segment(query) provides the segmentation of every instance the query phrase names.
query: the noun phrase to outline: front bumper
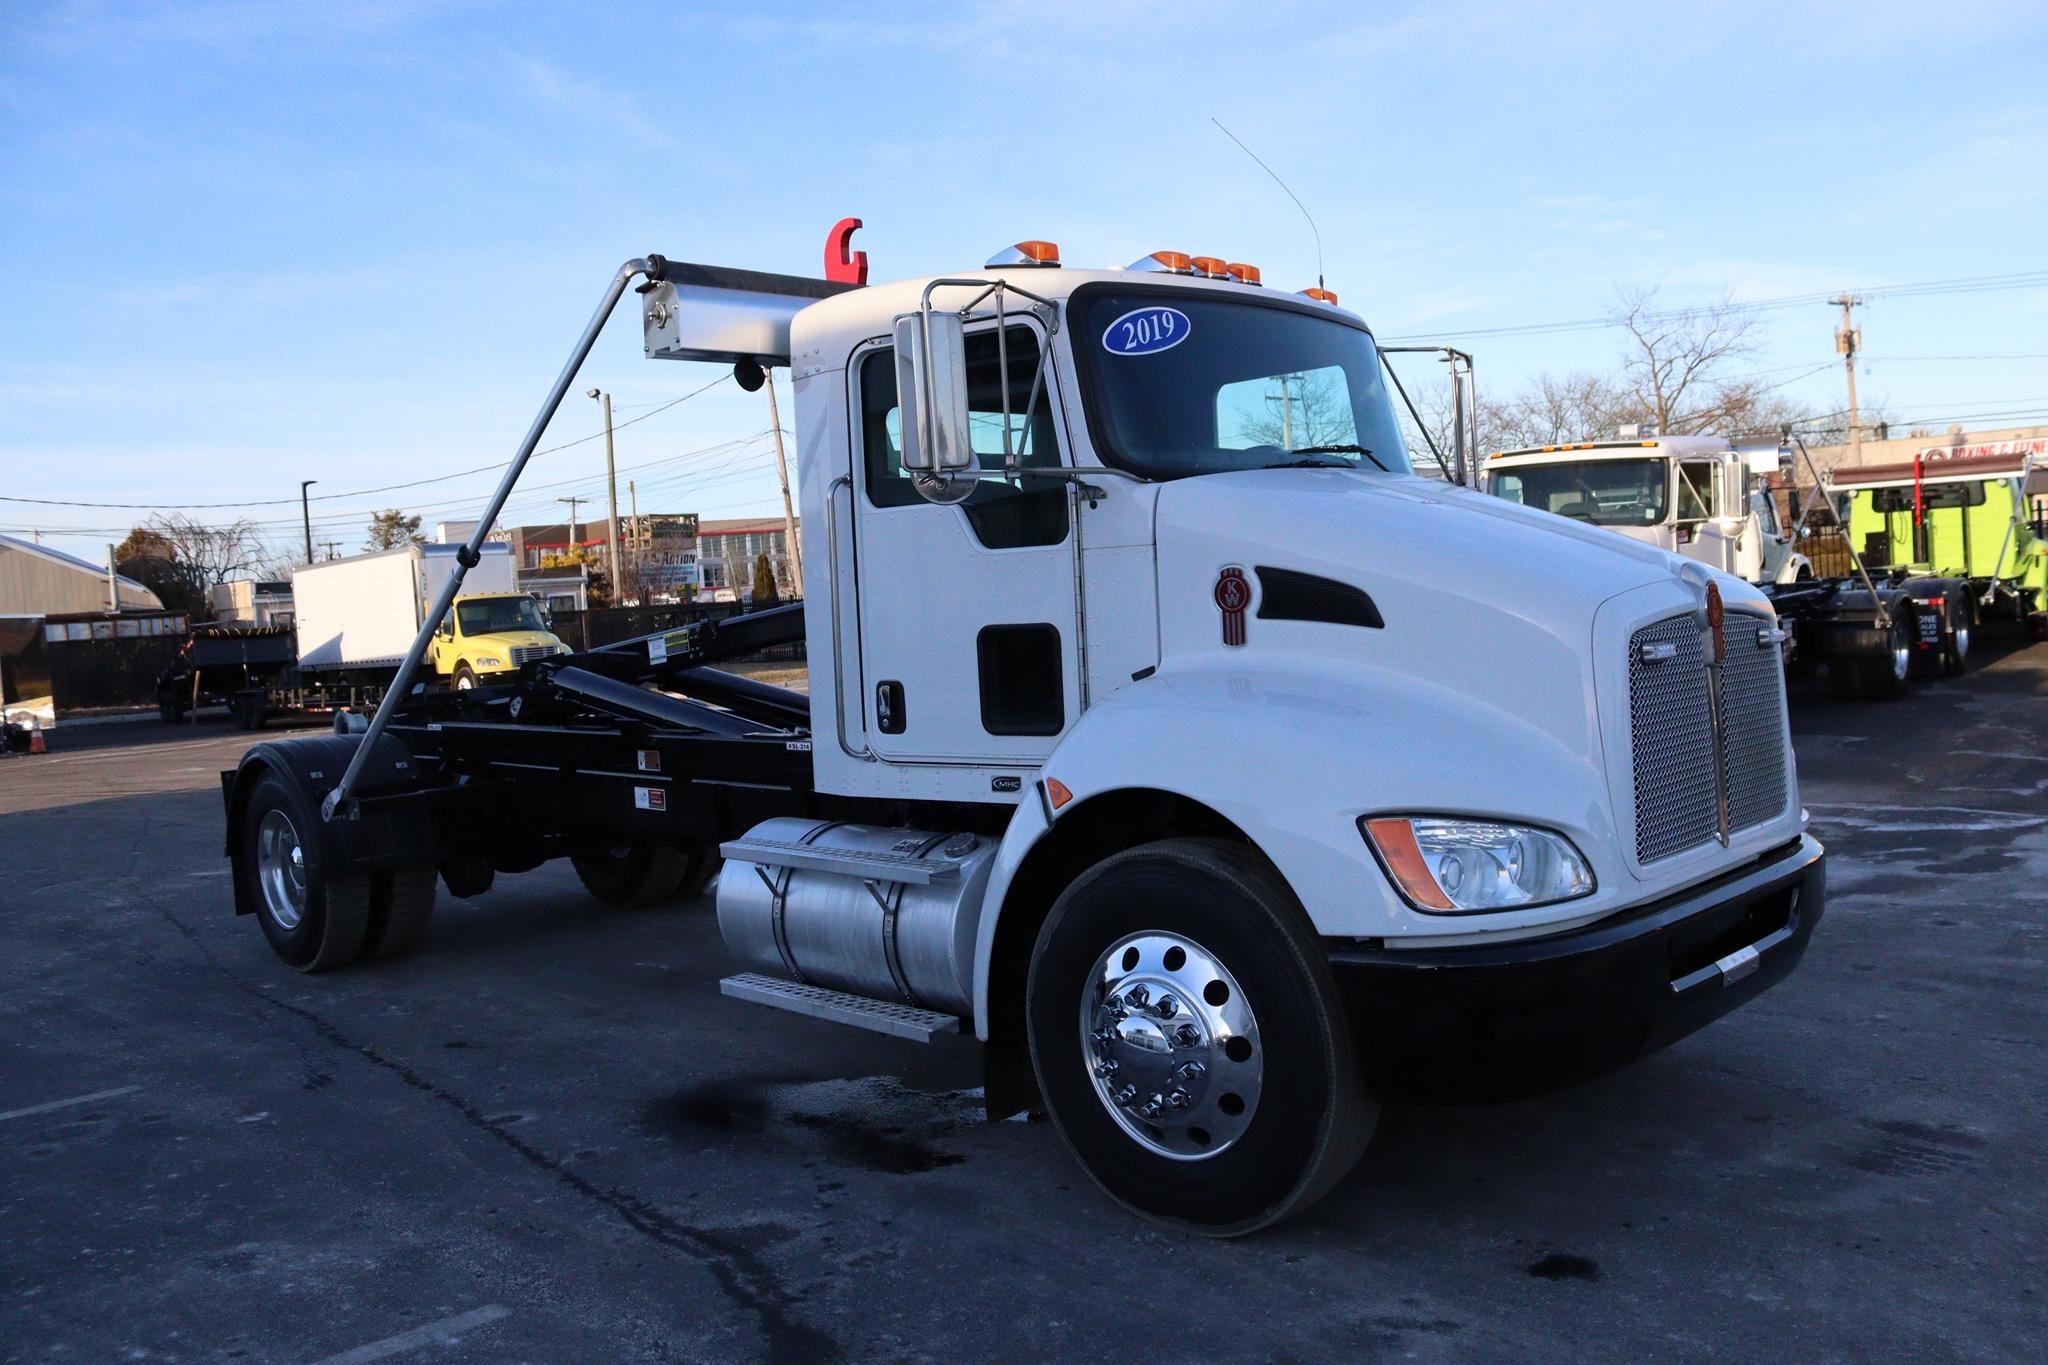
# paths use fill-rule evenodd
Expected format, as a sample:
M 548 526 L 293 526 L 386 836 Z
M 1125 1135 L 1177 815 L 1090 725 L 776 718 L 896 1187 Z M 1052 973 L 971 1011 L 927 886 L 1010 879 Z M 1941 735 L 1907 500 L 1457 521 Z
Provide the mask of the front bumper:
M 1492 945 L 1416 950 L 1336 948 L 1329 955 L 1372 1091 L 1383 1099 L 1452 1103 L 1524 1095 L 1583 1081 L 1662 1048 L 1743 1004 L 1791 972 L 1825 908 L 1825 852 L 1816 839 L 1804 836 L 1730 874 L 1567 933 Z

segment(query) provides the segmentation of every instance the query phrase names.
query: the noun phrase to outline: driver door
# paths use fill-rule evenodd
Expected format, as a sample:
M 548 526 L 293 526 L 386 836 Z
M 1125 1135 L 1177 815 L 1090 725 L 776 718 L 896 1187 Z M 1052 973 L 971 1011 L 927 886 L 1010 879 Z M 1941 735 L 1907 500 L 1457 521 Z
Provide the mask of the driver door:
M 1056 478 L 1004 478 L 1002 358 L 992 324 L 967 334 L 966 359 L 973 443 L 984 473 L 973 495 L 955 506 L 926 502 L 902 468 L 896 358 L 892 345 L 873 345 L 853 357 L 849 384 L 855 445 L 853 504 L 859 651 L 860 714 L 869 748 L 884 761 L 1016 767 L 1041 763 L 1078 716 L 1079 697 L 1075 551 L 1068 484 Z M 1011 441 L 1029 468 L 1063 464 L 1060 415 L 1049 365 L 1030 414 L 1026 413 L 1044 334 L 1034 323 L 1012 321 L 1006 336 Z

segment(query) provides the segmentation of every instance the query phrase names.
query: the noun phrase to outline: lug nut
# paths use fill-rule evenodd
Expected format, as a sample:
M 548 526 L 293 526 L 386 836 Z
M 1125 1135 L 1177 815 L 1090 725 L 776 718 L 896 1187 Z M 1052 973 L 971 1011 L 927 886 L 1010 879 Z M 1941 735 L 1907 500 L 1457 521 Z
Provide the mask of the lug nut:
M 1106 1081 L 1114 1077 L 1120 1069 L 1120 1064 L 1114 1060 L 1105 1060 L 1096 1065 L 1094 1072 L 1097 1077 Z
M 1199 1081 L 1206 1073 L 1206 1069 L 1203 1063 L 1196 1061 L 1191 1061 L 1182 1064 L 1178 1067 L 1176 1073 L 1179 1078 L 1185 1081 Z
M 1163 1096 L 1155 1093 L 1137 1110 L 1141 1117 L 1148 1119 L 1154 1119 L 1161 1113 L 1165 1103 Z
M 1137 1090 L 1134 1085 L 1126 1084 L 1117 1090 L 1115 1094 L 1116 1103 L 1123 1107 L 1129 1107 L 1137 1097 Z
M 1174 1110 L 1183 1110 L 1189 1107 L 1192 1102 L 1192 1097 L 1183 1089 L 1175 1088 L 1167 1097 L 1167 1102 Z
M 1159 1018 L 1171 1018 L 1178 1012 L 1179 1003 L 1173 995 L 1167 994 L 1161 997 L 1155 1008 Z
M 1145 987 L 1140 985 L 1131 987 L 1124 997 L 1124 1003 L 1127 1008 L 1133 1010 L 1143 1010 L 1149 1002 L 1149 993 Z
M 1178 1027 L 1175 1033 L 1175 1040 L 1178 1045 L 1189 1047 L 1196 1045 L 1200 1040 L 1200 1033 L 1193 1025 L 1184 1023 Z

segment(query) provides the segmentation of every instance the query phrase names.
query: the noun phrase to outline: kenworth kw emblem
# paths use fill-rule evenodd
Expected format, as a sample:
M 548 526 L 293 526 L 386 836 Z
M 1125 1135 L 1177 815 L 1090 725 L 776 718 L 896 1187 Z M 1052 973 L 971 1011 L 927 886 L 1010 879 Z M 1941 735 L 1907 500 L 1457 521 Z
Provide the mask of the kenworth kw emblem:
M 1236 566 L 1227 566 L 1221 570 L 1214 592 L 1214 600 L 1222 615 L 1222 639 L 1225 646 L 1243 646 L 1246 642 L 1245 614 L 1251 602 L 1251 589 L 1243 569 Z

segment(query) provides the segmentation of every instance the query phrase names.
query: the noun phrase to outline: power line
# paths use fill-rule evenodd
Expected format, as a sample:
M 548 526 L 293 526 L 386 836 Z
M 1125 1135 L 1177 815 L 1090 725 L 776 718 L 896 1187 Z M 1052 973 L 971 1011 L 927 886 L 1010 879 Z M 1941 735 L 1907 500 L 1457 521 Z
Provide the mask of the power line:
M 1862 298 L 1903 298 L 2048 287 L 2048 271 L 2031 271 L 2004 275 L 1973 277 L 1857 289 L 1851 292 Z M 1552 322 L 1383 336 L 1381 342 L 1409 342 L 1454 338 L 1510 337 L 1608 329 L 1616 325 L 1612 319 L 1604 317 Z M 1780 296 L 1733 304 L 1738 309 L 1760 312 L 1806 307 L 1827 302 L 1840 291 Z M 1644 322 L 1675 321 L 1699 310 L 1683 308 L 1641 315 Z

